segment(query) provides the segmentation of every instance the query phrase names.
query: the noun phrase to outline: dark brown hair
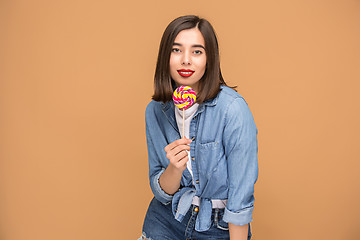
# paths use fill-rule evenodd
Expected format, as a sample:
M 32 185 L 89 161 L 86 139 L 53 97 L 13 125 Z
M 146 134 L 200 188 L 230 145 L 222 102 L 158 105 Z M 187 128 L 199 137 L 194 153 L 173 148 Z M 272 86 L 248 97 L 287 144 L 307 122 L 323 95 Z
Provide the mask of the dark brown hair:
M 156 101 L 168 102 L 172 100 L 173 91 L 176 86 L 174 80 L 171 79 L 169 66 L 170 56 L 174 41 L 179 32 L 183 30 L 195 28 L 197 27 L 202 34 L 205 41 L 206 61 L 206 69 L 204 75 L 199 81 L 199 91 L 197 97 L 197 103 L 201 103 L 209 99 L 213 98 L 219 93 L 221 84 L 226 85 L 221 73 L 219 55 L 219 50 L 218 43 L 214 29 L 207 20 L 193 15 L 186 15 L 175 19 L 168 25 L 163 34 L 160 45 L 154 79 L 154 84 L 155 90 L 152 99 Z

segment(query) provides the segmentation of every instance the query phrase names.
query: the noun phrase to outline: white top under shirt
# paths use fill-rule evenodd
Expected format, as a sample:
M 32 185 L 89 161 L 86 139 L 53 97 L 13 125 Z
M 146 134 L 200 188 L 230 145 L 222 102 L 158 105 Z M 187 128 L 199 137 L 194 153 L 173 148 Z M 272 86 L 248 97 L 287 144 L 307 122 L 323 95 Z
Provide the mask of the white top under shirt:
M 185 115 L 185 129 L 184 134 L 187 139 L 189 139 L 189 133 L 190 123 L 192 118 L 196 112 L 200 104 L 194 103 L 191 107 L 185 110 L 184 109 Z M 183 137 L 183 110 L 178 109 L 180 108 L 175 107 L 175 114 L 176 120 L 181 137 Z M 227 201 L 228 200 L 223 200 L 213 199 L 212 202 L 212 208 L 225 208 Z M 191 163 L 190 159 L 191 159 L 190 153 L 191 152 L 187 151 L 188 155 L 187 168 L 189 171 L 192 177 L 193 183 L 194 185 L 194 181 Z M 192 204 L 199 206 L 200 205 L 200 201 L 199 197 L 195 196 L 194 196 Z

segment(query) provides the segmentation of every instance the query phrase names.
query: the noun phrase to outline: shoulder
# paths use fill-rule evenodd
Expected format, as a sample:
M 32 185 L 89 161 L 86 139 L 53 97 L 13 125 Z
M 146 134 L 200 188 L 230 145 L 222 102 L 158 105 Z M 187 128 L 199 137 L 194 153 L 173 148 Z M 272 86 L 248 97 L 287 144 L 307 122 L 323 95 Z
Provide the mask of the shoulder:
M 234 105 L 240 105 L 244 104 L 247 105 L 247 104 L 244 98 L 237 92 L 233 89 L 229 87 L 223 85 L 222 87 L 221 85 L 221 90 L 218 95 L 218 99 L 217 104 L 220 107 L 224 109 L 227 109 Z
M 148 118 L 153 116 L 157 114 L 158 114 L 159 111 L 160 113 L 163 106 L 163 103 L 152 100 L 153 101 L 149 102 L 146 108 L 145 113 L 145 118 L 148 119 Z
M 162 116 L 164 110 L 165 112 L 168 107 L 169 109 L 169 103 L 165 103 L 152 100 L 146 107 L 145 112 L 145 120 L 146 122 L 153 121 L 159 118 L 159 116 Z
M 243 96 L 242 96 L 232 88 L 226 86 L 222 86 L 222 89 L 218 97 L 218 103 L 219 107 L 223 109 L 225 113 L 226 118 L 231 118 L 237 116 L 241 116 L 243 117 L 247 115 L 248 116 L 252 116 L 252 114 L 250 110 L 248 105 Z

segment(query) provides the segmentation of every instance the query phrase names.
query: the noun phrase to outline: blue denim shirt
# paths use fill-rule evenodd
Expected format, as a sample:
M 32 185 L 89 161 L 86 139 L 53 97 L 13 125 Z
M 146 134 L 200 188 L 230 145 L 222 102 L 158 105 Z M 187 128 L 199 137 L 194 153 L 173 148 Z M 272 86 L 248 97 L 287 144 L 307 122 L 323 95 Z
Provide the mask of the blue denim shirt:
M 257 129 L 251 112 L 243 97 L 229 87 L 221 86 L 221 90 L 217 96 L 200 104 L 190 124 L 189 136 L 193 140 L 190 145 L 190 151 L 195 185 L 193 185 L 190 172 L 186 168 L 182 175 L 180 190 L 173 195 L 168 194 L 162 190 L 159 184 L 159 178 L 169 164 L 164 148 L 172 142 L 180 138 L 180 135 L 175 118 L 174 103 L 170 102 L 165 103 L 152 101 L 148 104 L 145 114 L 147 143 L 148 148 L 150 185 L 156 199 L 165 204 L 171 203 L 174 216 L 180 222 L 191 205 L 193 196 L 197 195 L 200 199 L 199 213 L 194 227 L 198 231 L 207 231 L 211 225 L 211 214 L 212 210 L 211 199 L 227 199 L 223 220 L 228 223 L 239 225 L 244 225 L 252 221 L 252 217 L 254 198 L 254 185 L 258 177 L 257 146 Z

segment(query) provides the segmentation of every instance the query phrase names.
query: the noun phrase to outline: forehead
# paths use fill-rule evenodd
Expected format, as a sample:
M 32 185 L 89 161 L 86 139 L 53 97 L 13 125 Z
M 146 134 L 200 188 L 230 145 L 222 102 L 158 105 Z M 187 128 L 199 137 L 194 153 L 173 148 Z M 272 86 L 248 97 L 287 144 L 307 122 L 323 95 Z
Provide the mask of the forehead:
M 174 41 L 176 43 L 178 43 L 184 45 L 205 45 L 205 42 L 202 34 L 199 30 L 198 28 L 191 28 L 193 29 L 188 29 L 180 31 L 178 35 L 176 37 Z

